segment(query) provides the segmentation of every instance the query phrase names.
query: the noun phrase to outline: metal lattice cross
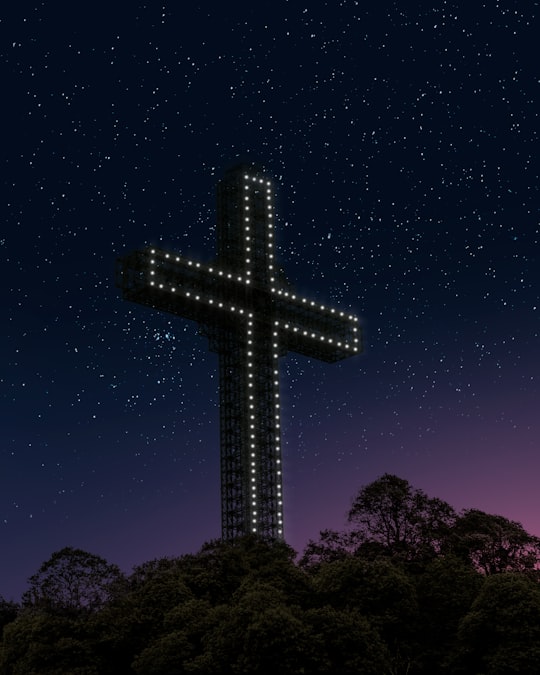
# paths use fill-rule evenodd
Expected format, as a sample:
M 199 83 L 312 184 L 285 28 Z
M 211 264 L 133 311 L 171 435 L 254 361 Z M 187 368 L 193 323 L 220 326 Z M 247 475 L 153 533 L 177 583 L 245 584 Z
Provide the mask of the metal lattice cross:
M 222 516 L 222 537 L 229 540 L 252 532 L 267 538 L 283 539 L 282 455 L 280 425 L 279 360 L 288 350 L 328 362 L 335 362 L 360 352 L 360 334 L 357 317 L 294 294 L 275 264 L 274 224 L 275 218 L 273 182 L 255 167 L 240 166 L 228 172 L 218 185 L 217 257 L 211 264 L 197 262 L 171 252 L 149 246 L 118 259 L 117 283 L 126 299 L 199 322 L 201 332 L 209 338 L 210 349 L 219 355 Z

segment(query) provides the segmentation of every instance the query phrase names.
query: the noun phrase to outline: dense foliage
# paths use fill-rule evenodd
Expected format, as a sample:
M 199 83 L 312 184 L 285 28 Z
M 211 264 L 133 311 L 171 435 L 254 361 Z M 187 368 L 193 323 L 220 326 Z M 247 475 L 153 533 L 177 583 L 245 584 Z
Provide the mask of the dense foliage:
M 4 631 L 0 648 L 0 675 L 150 675 L 266 673 L 356 673 L 382 675 L 537 673 L 540 660 L 540 542 L 517 523 L 472 509 L 458 515 L 446 502 L 431 498 L 396 476 L 386 475 L 360 490 L 353 503 L 344 532 L 324 531 L 317 542 L 310 542 L 298 563 L 295 552 L 284 543 L 249 537 L 230 543 L 216 541 L 204 545 L 198 554 L 151 561 L 138 567 L 127 577 L 100 557 L 67 547 L 53 554 L 30 579 L 20 606 L 0 599 L 0 627 Z

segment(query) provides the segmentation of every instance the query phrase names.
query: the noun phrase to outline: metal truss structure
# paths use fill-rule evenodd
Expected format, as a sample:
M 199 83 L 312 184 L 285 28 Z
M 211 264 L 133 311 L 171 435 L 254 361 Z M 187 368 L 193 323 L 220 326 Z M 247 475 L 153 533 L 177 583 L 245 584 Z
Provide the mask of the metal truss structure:
M 218 184 L 217 256 L 212 264 L 201 263 L 172 252 L 151 247 L 138 250 L 118 259 L 117 282 L 125 299 L 198 322 L 201 333 L 208 337 L 211 350 L 219 355 L 222 514 L 222 538 L 229 540 L 251 532 L 270 539 L 283 539 L 282 457 L 280 423 L 279 358 L 291 351 L 328 362 L 335 362 L 360 352 L 360 331 L 356 316 L 296 295 L 275 265 L 274 225 L 275 221 L 274 192 L 272 181 L 255 167 L 242 165 L 230 170 Z

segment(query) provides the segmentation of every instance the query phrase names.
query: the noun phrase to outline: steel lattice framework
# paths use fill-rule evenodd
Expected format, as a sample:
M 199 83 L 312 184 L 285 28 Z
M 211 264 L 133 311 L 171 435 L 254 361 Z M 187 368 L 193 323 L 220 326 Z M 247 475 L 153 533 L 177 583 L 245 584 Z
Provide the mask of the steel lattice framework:
M 279 359 L 290 350 L 329 363 L 360 353 L 360 331 L 357 317 L 334 308 L 326 307 L 294 293 L 275 264 L 274 226 L 275 222 L 274 191 L 272 181 L 255 167 L 242 165 L 228 171 L 218 185 L 217 256 L 212 264 L 204 264 L 169 251 L 147 246 L 118 259 L 117 282 L 125 299 L 198 322 L 201 334 L 208 336 L 210 347 L 219 357 L 222 512 L 222 537 L 232 539 L 250 533 L 273 539 L 283 539 L 282 455 L 280 432 Z

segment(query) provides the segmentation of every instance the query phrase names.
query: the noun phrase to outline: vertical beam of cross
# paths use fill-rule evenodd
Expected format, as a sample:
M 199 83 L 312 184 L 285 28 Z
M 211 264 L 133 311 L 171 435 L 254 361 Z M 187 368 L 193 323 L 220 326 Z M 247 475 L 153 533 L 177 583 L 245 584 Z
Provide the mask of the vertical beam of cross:
M 271 181 L 257 172 L 237 170 L 228 173 L 218 186 L 217 265 L 228 273 L 241 276 L 245 282 L 236 298 L 240 306 L 248 309 L 247 318 L 226 329 L 204 328 L 203 332 L 211 337 L 211 348 L 220 355 L 220 417 L 221 439 L 222 527 L 223 538 L 232 539 L 251 532 L 265 537 L 278 538 L 283 537 L 283 507 L 279 385 L 279 334 L 272 326 L 264 291 L 274 279 L 274 196 Z
M 282 274 L 276 271 L 274 235 L 275 209 L 272 181 L 256 168 L 241 166 L 228 172 L 218 186 L 217 256 L 214 263 L 206 265 L 163 250 L 148 247 L 119 258 L 117 283 L 122 289 L 124 298 L 197 321 L 201 332 L 209 338 L 210 348 L 219 354 L 222 517 L 222 537 L 229 540 L 252 532 L 267 538 L 283 539 L 283 512 L 282 463 L 279 386 L 279 359 L 290 350 L 329 362 L 334 362 L 360 352 L 360 337 L 357 317 L 293 294 Z

